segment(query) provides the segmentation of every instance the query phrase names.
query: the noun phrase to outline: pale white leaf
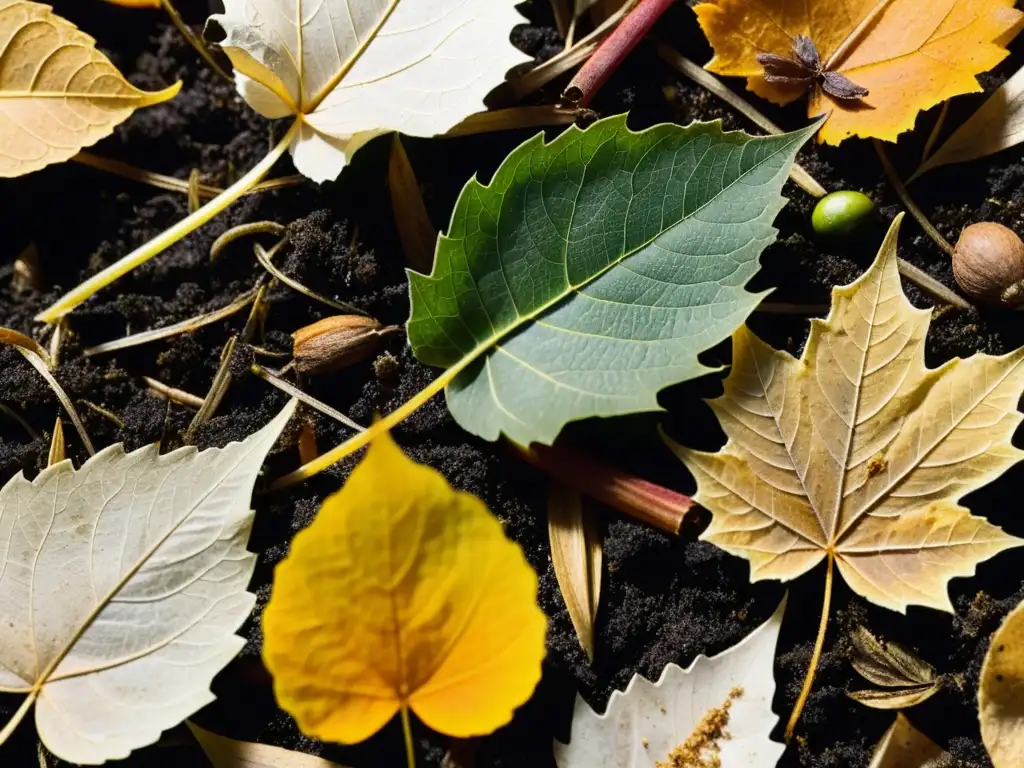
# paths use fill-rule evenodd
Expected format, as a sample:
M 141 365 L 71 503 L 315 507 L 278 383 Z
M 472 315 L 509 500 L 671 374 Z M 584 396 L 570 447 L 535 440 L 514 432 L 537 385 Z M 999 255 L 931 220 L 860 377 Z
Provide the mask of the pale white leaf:
M 717 757 L 722 768 L 774 767 L 786 746 L 770 740 L 770 734 L 778 720 L 771 707 L 775 686 L 773 675 L 774 654 L 785 606 L 784 600 L 771 618 L 738 644 L 714 657 L 699 656 L 686 670 L 669 663 L 655 684 L 636 674 L 624 692 L 612 692 L 605 714 L 597 715 L 581 697 L 577 697 L 570 742 L 553 744 L 557 768 L 654 768 L 659 761 L 666 761 L 671 750 L 689 741 L 700 725 L 716 715 L 725 719 L 721 736 L 706 743 L 701 755 L 710 762 Z
M 207 730 L 188 721 L 188 726 L 197 740 L 214 768 L 345 768 L 340 765 L 317 756 L 273 746 L 232 739 Z
M 246 590 L 256 559 L 246 548 L 252 522 L 251 493 L 264 459 L 294 410 L 294 401 L 272 422 L 243 442 L 201 452 L 190 446 L 161 456 L 154 444 L 127 455 L 119 445 L 104 449 L 76 471 L 67 460 L 45 470 L 32 482 L 17 474 L 0 493 L 0 691 L 35 694 L 35 724 L 41 740 L 57 757 L 84 765 L 125 757 L 134 749 L 155 742 L 162 733 L 214 699 L 209 682 L 245 644 L 235 633 L 250 612 L 256 598 Z
M 913 179 L 938 166 L 969 161 L 1000 152 L 1024 141 L 1024 67 L 993 93 L 972 116 L 951 135 L 946 141 L 914 174 Z
M 978 695 L 978 705 L 982 739 L 996 768 L 1020 768 L 1024 747 L 1024 601 L 1007 616 L 992 638 L 982 667 Z
M 273 119 L 293 114 L 304 122 L 290 149 L 297 169 L 316 182 L 335 179 L 357 148 L 374 136 L 394 131 L 420 136 L 440 135 L 483 107 L 483 97 L 501 82 L 510 68 L 529 59 L 510 43 L 511 28 L 524 20 L 515 9 L 518 0 L 244 0 L 224 0 L 225 14 L 212 17 L 227 33 L 222 45 L 236 68 L 239 92 L 258 112 Z
M 949 756 L 927 736 L 915 728 L 901 712 L 876 747 L 869 768 L 937 768 L 949 764 L 947 760 Z

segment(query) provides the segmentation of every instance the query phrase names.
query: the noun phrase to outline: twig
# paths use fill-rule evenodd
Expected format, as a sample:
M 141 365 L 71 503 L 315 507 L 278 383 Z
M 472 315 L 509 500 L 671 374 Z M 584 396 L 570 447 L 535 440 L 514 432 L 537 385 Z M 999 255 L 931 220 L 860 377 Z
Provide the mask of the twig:
M 609 36 L 602 43 L 572 79 L 562 95 L 563 100 L 572 105 L 586 107 L 604 84 L 665 11 L 675 4 L 676 0 L 640 0 Z
M 161 0 L 162 6 L 169 16 L 172 22 L 186 40 L 197 52 L 200 56 L 211 68 L 217 74 L 229 83 L 234 84 L 234 77 L 223 69 L 214 58 L 203 40 L 196 35 L 180 16 L 170 0 Z
M 251 304 L 258 294 L 258 289 L 253 289 L 242 295 L 226 306 L 205 314 L 193 317 L 172 325 L 145 331 L 101 344 L 85 350 L 84 355 L 88 357 L 139 345 L 185 333 L 194 331 L 232 316 Z
M 778 135 L 783 133 L 782 129 L 765 116 L 748 102 L 731 90 L 716 77 L 663 42 L 655 40 L 654 44 L 660 57 L 679 72 L 727 103 L 768 133 Z M 816 198 L 822 198 L 827 192 L 801 165 L 794 163 L 790 171 L 790 178 L 809 194 Z
M 204 402 L 202 398 L 180 389 L 171 387 L 170 386 L 150 377 L 142 376 L 143 379 L 152 393 L 169 401 L 177 404 L 196 409 L 201 408 Z
M 305 404 L 331 418 L 358 432 L 364 432 L 365 428 L 344 414 L 310 395 L 291 383 L 279 376 L 269 369 L 265 368 L 254 362 L 250 367 L 252 373 L 282 391 L 298 399 Z
M 14 409 L 0 402 L 0 412 L 6 415 L 18 423 L 26 432 L 32 440 L 37 440 L 41 438 L 40 433 L 36 430 L 27 422 L 23 416 Z
M 950 101 L 946 99 L 943 103 L 938 117 L 930 133 L 922 152 L 921 165 L 923 167 L 931 155 L 934 147 L 937 142 L 940 135 L 949 111 Z M 911 182 L 916 174 L 910 178 Z
M 95 412 L 104 417 L 116 425 L 121 429 L 125 428 L 125 422 L 112 412 L 88 400 L 82 399 L 78 401 Z
M 635 4 L 635 0 L 624 5 L 619 11 L 612 15 L 589 34 L 575 43 L 572 48 L 565 50 L 530 70 L 521 76 L 508 82 L 504 88 L 504 93 L 512 101 L 518 101 L 543 87 L 552 80 L 583 62 L 595 51 L 601 40 L 611 32 Z
M 551 447 L 534 444 L 527 448 L 508 440 L 507 445 L 513 453 L 563 483 L 636 519 L 672 534 L 678 534 L 685 516 L 694 504 L 691 498 L 606 464 L 592 457 L 562 445 Z

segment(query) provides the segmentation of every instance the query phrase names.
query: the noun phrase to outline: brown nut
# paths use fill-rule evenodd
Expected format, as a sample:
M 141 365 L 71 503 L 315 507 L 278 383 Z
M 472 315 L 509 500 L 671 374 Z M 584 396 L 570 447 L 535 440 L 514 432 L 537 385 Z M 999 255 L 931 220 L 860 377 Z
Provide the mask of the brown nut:
M 963 230 L 957 243 L 952 263 L 954 276 L 958 284 L 965 293 L 981 302 L 989 305 L 1007 307 L 1014 306 L 1024 301 L 1024 244 L 1014 232 L 1001 224 L 990 222 L 983 222 L 969 225 Z
M 369 357 L 377 351 L 381 337 L 397 330 L 397 326 L 382 327 L 376 319 L 359 315 L 339 315 L 326 318 L 303 328 L 292 334 L 294 366 L 300 373 L 321 373 L 339 370 Z

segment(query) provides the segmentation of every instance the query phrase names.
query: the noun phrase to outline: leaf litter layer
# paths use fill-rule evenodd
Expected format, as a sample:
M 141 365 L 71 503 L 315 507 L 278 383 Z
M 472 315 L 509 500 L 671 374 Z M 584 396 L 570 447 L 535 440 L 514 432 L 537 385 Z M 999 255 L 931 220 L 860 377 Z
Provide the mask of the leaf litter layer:
M 588 668 L 547 566 L 547 535 L 541 477 L 499 452 L 486 452 L 448 419 L 441 401 L 429 405 L 395 434 L 413 458 L 439 468 L 456 486 L 478 495 L 503 517 L 541 575 L 541 600 L 552 620 L 553 669 L 541 693 L 506 733 L 481 745 L 481 757 L 550 757 L 552 728 L 568 728 L 567 713 L 554 710 L 553 701 L 570 702 L 577 686 L 594 707 L 600 707 L 614 688 L 624 689 L 635 671 L 656 679 L 667 661 L 686 665 L 698 654 L 724 651 L 767 618 L 782 595 L 771 586 L 750 588 L 744 564 L 701 543 L 677 542 L 616 517 L 611 524 L 597 645 L 601 675 Z M 222 221 L 123 284 L 123 299 L 98 302 L 80 322 L 82 348 L 149 325 L 155 315 L 176 321 L 230 300 L 249 287 L 257 272 L 243 246 L 210 267 L 205 250 L 216 235 L 233 224 L 272 217 L 284 223 L 301 217 L 295 256 L 285 256 L 290 273 L 306 281 L 318 274 L 325 292 L 355 300 L 385 323 L 406 318 L 405 283 L 382 179 L 388 152 L 355 164 L 359 188 L 328 199 L 300 190 L 243 202 Z M 212 173 L 251 166 L 266 149 L 265 123 L 248 110 L 221 109 L 234 93 L 200 71 L 194 52 L 156 15 L 126 17 L 104 4 L 61 0 L 56 11 L 97 35 L 123 71 L 142 87 L 184 76 L 185 89 L 179 99 L 130 120 L 119 138 L 94 151 L 184 178 L 195 164 Z M 75 282 L 92 251 L 109 260 L 185 215 L 185 200 L 70 166 L 18 182 L 5 222 L 14 241 L 37 240 L 48 279 L 67 287 Z M 192 412 L 165 403 L 148 397 L 139 376 L 151 375 L 201 395 L 213 372 L 220 346 L 245 318 L 176 341 L 64 367 L 59 375 L 72 397 L 97 400 L 124 418 L 124 430 L 99 416 L 84 414 L 98 446 L 124 437 L 133 449 L 187 426 Z M 1007 564 L 951 585 L 959 620 L 912 609 L 910 621 L 837 593 L 834 635 L 864 620 L 874 632 L 903 641 L 943 672 L 969 670 L 1012 602 L 1006 574 L 1024 572 L 1023 560 L 1011 551 L 998 557 Z M 871 232 L 864 247 L 826 250 L 812 242 L 805 225 L 810 199 L 788 186 L 791 202 L 777 220 L 785 241 L 766 251 L 764 273 L 750 289 L 780 286 L 771 300 L 826 302 L 830 285 L 848 283 L 862 272 L 885 232 Z M 1024 178 L 1024 169 L 1011 151 L 998 162 L 935 170 L 914 192 L 947 234 L 980 217 L 1013 225 L 1014 210 L 1006 205 Z M 856 676 L 830 637 L 817 693 L 803 716 L 809 753 L 828 750 L 843 763 L 860 765 L 891 722 L 891 713 L 867 714 L 841 691 Z M 660 121 L 725 118 L 729 131 L 748 127 L 693 87 L 681 83 L 642 52 L 598 99 L 597 107 L 610 115 L 632 107 L 635 130 Z M 245 655 L 225 672 L 216 690 L 221 698 L 200 723 L 231 735 L 296 748 L 310 748 L 282 720 L 250 663 L 259 643 L 251 625 Z M 463 183 L 475 170 L 486 176 L 526 134 L 408 147 L 436 223 L 443 223 Z M 349 470 L 346 464 L 336 474 L 275 498 L 256 499 L 257 521 L 250 548 L 262 552 L 253 589 L 269 583 L 270 568 L 284 553 L 284 544 Z M 312 382 L 312 393 L 367 423 L 375 410 L 387 412 L 428 382 L 433 373 L 395 348 L 402 369 L 391 390 L 375 379 L 369 365 L 343 377 Z M 998 317 L 945 313 L 934 320 L 927 344 L 927 363 L 933 367 L 956 355 L 1006 352 L 1024 342 L 1019 326 Z M 278 410 L 284 401 L 260 382 L 244 380 L 233 389 L 218 418 L 200 433 L 200 447 L 246 436 Z M 891 215 L 897 202 L 883 184 L 869 147 L 864 153 L 850 145 L 821 164 L 814 148 L 800 158 L 826 186 L 863 188 Z M 693 411 L 694 398 L 719 395 L 710 379 L 666 394 L 673 431 L 688 444 L 712 450 L 722 443 L 712 422 Z M 963 704 L 954 698 L 917 725 L 956 739 L 954 753 L 962 760 L 980 760 L 980 742 L 972 729 L 974 678 L 968 673 Z M 679 479 L 676 459 L 650 450 L 647 436 L 614 446 L 591 433 L 583 437 L 617 463 L 670 486 Z M 37 429 L 50 429 L 56 403 L 14 356 L 0 358 L 0 384 L 12 399 L 27 401 L 26 416 Z M 46 455 L 45 439 L 31 440 L 17 424 L 0 416 L 0 470 L 8 477 L 21 465 L 34 472 Z M 776 675 L 800 682 L 816 621 L 814 615 L 784 628 Z M 1013 489 L 1022 476 L 1016 472 L 971 498 L 969 506 L 1014 531 Z M 798 354 L 807 330 L 804 320 L 753 315 L 752 329 L 773 346 Z M 391 732 L 358 751 L 335 751 L 329 756 L 344 765 L 376 765 L 404 759 Z M 292 299 L 275 304 L 269 328 L 284 334 L 323 315 L 309 302 Z M 0 290 L 0 311 L 23 329 L 57 294 L 18 297 Z M 918 244 L 909 223 L 900 255 L 951 283 L 940 253 L 928 243 Z M 682 8 L 661 31 L 681 49 L 693 50 L 702 37 Z M 531 26 L 516 39 L 531 53 L 556 50 L 547 27 Z M 789 599 L 819 608 L 820 582 L 813 578 Z M 345 430 L 321 420 L 323 447 L 344 440 Z M 365 247 L 355 257 L 346 253 L 356 218 Z M 797 693 L 780 682 L 777 707 L 783 716 Z M 919 151 L 892 155 L 907 175 L 915 168 Z M 198 25 L 206 4 L 181 2 L 181 10 Z M 36 763 L 30 732 L 18 741 L 27 765 Z M 294 467 L 293 455 L 272 457 L 271 473 Z M 424 765 L 436 766 L 445 745 L 437 739 Z M 170 747 L 158 754 L 194 760 L 197 754 Z M 807 767 L 820 764 L 796 754 L 785 765 Z M 1022 63 L 1019 44 L 1005 67 L 1010 73 Z M 52 208 L 60 208 L 67 227 L 55 227 Z M 787 128 L 798 128 L 783 112 L 771 114 Z M 715 351 L 707 364 L 727 364 L 728 356 Z M 996 597 L 991 601 L 974 598 L 983 589 Z M 929 304 L 908 288 L 917 307 Z M 70 434 L 72 456 L 83 458 Z

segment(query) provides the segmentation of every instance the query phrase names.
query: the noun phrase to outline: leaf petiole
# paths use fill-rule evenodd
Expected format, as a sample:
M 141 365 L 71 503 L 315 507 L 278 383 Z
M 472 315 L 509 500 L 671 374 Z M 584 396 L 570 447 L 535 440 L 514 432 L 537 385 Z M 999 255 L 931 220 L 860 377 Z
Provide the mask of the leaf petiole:
M 785 730 L 785 742 L 789 742 L 795 730 L 797 723 L 811 691 L 822 651 L 829 618 L 833 581 L 834 559 L 833 553 L 829 553 L 827 557 L 827 567 L 822 612 L 817 636 L 804 683 Z
M 82 283 L 59 299 L 56 303 L 36 316 L 36 321 L 54 323 L 97 292 L 165 250 L 215 217 L 260 182 L 268 173 L 289 147 L 297 134 L 301 125 L 301 119 L 296 119 L 282 138 L 261 161 L 240 179 L 199 209 L 121 259 Z
M 40 691 L 40 688 L 33 688 L 13 715 L 0 732 L 0 745 L 4 744 L 13 733 L 21 722 L 31 709 Z
M 400 708 L 406 751 L 407 764 L 408 768 L 415 768 L 415 755 L 414 744 L 408 711 L 408 707 L 403 703 Z

